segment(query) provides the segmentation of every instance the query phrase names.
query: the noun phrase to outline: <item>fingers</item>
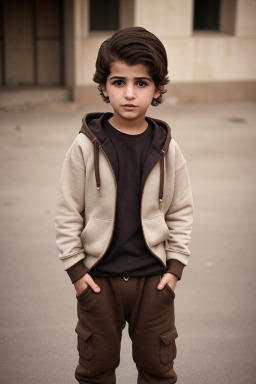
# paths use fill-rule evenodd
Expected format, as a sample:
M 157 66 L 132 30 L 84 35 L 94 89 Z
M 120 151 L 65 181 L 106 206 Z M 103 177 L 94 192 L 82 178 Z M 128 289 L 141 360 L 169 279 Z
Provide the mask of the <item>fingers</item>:
M 165 286 L 166 284 L 170 284 L 169 285 L 173 290 L 174 292 L 177 282 L 177 276 L 176 276 L 171 273 L 167 273 L 165 274 L 164 274 L 157 287 L 158 290 L 162 290 Z
M 84 282 L 85 280 L 86 284 L 88 284 L 95 293 L 99 293 L 101 289 L 100 288 L 95 282 L 92 277 L 88 274 L 86 274 L 85 277 Z
M 169 274 L 164 274 L 161 280 L 160 281 L 160 282 L 157 287 L 158 290 L 162 290 L 168 282 L 170 278 L 171 277 L 167 275 Z
M 74 286 L 76 290 L 77 295 L 80 295 L 88 286 L 84 281 L 82 277 L 81 279 L 79 279 L 76 283 L 75 281 Z
M 92 277 L 88 274 L 85 274 L 83 277 L 76 282 L 74 284 L 76 291 L 78 295 L 82 293 L 88 286 L 96 293 L 98 293 L 101 291 L 100 287 L 96 284 Z

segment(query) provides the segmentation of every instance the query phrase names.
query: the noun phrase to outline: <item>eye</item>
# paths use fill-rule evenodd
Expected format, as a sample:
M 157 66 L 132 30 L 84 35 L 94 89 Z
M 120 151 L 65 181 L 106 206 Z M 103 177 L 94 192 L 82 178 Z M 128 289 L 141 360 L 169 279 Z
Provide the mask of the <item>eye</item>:
M 138 81 L 137 84 L 139 87 L 143 87 L 147 86 L 147 83 L 144 81 Z
M 124 85 L 124 81 L 122 80 L 115 80 L 115 82 L 114 80 L 112 84 L 119 87 Z

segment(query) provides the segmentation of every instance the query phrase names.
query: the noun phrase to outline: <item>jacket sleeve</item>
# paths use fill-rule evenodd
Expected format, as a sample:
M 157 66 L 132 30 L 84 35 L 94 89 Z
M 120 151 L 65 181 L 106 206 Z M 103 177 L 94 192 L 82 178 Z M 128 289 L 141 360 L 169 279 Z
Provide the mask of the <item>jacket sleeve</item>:
M 186 163 L 177 145 L 177 165 L 175 173 L 173 198 L 165 217 L 167 225 L 169 229 L 169 235 L 166 244 L 167 266 L 167 271 L 176 274 L 180 280 L 183 271 L 183 267 L 187 265 L 190 254 L 189 247 L 190 237 L 192 229 L 193 215 L 193 201 L 191 187 L 188 173 Z
M 85 200 L 85 167 L 80 164 L 79 164 L 72 159 L 71 154 L 72 150 L 70 150 L 65 158 L 62 170 L 61 175 L 57 199 L 55 224 L 56 232 L 56 242 L 59 252 L 60 252 L 59 257 L 62 261 L 64 265 L 64 269 L 71 273 L 73 277 L 70 276 L 72 281 L 77 280 L 85 274 L 87 270 L 81 261 L 85 258 L 84 250 L 81 239 L 81 234 L 84 226 L 83 219 L 83 215 Z M 82 158 L 82 154 L 77 153 Z

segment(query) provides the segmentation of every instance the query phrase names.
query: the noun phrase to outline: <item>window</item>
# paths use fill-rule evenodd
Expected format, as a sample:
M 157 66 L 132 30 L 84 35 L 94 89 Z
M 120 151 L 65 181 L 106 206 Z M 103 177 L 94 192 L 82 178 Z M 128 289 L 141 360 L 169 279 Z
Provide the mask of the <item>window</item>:
M 206 30 L 219 31 L 220 27 L 220 0 L 194 0 L 194 26 L 193 26 L 195 31 L 200 30 Z
M 120 0 L 90 0 L 90 31 L 111 31 L 119 29 L 119 12 Z

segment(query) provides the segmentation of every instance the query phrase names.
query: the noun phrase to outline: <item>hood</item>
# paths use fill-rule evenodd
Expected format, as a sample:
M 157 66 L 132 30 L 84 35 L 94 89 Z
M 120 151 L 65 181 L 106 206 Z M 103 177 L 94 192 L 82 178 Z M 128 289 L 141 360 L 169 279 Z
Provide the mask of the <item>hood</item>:
M 95 172 L 96 186 L 99 198 L 101 196 L 100 181 L 99 158 L 99 149 L 104 150 L 105 146 L 107 149 L 108 137 L 103 128 L 103 120 L 108 120 L 114 115 L 111 113 L 91 113 L 84 116 L 82 120 L 82 126 L 79 132 L 85 134 L 91 141 L 94 146 L 94 154 Z M 160 170 L 159 204 L 160 208 L 162 207 L 163 190 L 164 182 L 164 158 L 168 150 L 169 144 L 171 140 L 171 130 L 168 124 L 160 120 L 147 117 L 145 118 L 153 127 L 153 138 L 151 147 L 149 152 L 151 152 L 153 160 L 155 163 L 160 159 Z M 145 172 L 145 179 L 146 177 L 149 172 Z M 149 170 L 152 169 L 152 165 Z

